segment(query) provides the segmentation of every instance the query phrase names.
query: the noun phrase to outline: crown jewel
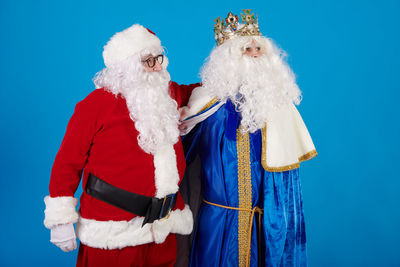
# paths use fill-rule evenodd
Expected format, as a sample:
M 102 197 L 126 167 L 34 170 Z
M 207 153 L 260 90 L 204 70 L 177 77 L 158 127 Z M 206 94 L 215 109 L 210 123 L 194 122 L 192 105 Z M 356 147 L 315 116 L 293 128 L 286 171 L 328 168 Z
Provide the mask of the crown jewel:
M 242 23 L 239 23 L 239 17 L 231 12 L 229 12 L 225 20 L 221 20 L 221 16 L 213 21 L 215 22 L 214 27 L 215 38 L 217 45 L 221 45 L 223 43 L 227 40 L 232 39 L 239 36 L 260 36 L 261 34 L 259 30 L 258 22 L 258 18 L 252 13 L 250 8 L 243 10 L 244 14 L 240 14 L 241 16 Z

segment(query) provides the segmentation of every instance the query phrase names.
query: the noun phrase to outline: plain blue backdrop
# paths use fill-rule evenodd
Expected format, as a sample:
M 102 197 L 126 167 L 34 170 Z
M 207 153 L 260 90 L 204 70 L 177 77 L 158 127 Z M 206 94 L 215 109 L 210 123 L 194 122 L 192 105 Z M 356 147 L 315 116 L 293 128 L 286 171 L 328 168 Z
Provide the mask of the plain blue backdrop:
M 309 263 L 310 267 L 325 266 L 400 266 L 400 198 L 399 153 L 400 135 L 398 103 L 399 96 L 400 42 L 400 0 L 370 1 L 366 0 L 304 1 L 212 1 L 206 0 L 193 2 L 161 1 L 39 1 L 12 1 L 0 0 L 0 108 L 1 172 L 0 189 L 1 217 L 0 266 L 75 266 L 77 251 L 66 254 L 49 242 L 49 231 L 43 226 L 44 210 L 43 197 L 48 194 L 48 186 L 51 167 L 75 104 L 94 89 L 91 78 L 104 67 L 101 54 L 103 46 L 111 36 L 135 23 L 140 23 L 152 29 L 167 48 L 172 79 L 180 83 L 199 82 L 198 71 L 214 46 L 213 31 L 213 20 L 230 12 L 238 13 L 244 8 L 252 8 L 258 15 L 262 33 L 270 37 L 289 54 L 288 61 L 297 76 L 298 83 L 303 92 L 303 100 L 299 109 L 308 127 L 319 154 L 317 158 L 302 165 L 301 172 L 307 230 Z

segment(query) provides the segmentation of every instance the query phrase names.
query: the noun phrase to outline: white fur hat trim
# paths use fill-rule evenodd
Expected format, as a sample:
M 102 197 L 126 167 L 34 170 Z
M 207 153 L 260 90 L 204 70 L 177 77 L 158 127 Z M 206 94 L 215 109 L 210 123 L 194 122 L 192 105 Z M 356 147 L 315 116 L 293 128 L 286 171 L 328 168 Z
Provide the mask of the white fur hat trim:
M 147 48 L 154 47 L 161 47 L 161 43 L 160 39 L 153 34 L 149 32 L 146 28 L 138 24 L 135 24 L 130 27 L 122 31 L 115 34 L 108 42 L 104 47 L 103 56 L 106 67 L 108 67 L 113 64 L 121 61 Z

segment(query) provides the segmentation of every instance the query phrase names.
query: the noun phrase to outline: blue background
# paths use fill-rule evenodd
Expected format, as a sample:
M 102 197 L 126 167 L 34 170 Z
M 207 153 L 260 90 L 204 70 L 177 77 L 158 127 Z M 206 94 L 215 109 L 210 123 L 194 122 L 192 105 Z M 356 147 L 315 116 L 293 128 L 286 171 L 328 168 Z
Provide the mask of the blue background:
M 77 252 L 64 253 L 49 242 L 49 231 L 43 227 L 44 196 L 48 194 L 48 186 L 51 167 L 75 104 L 94 89 L 91 79 L 95 73 L 103 68 L 102 47 L 113 34 L 138 22 L 152 29 L 167 47 L 172 79 L 180 83 L 199 82 L 198 71 L 214 45 L 212 26 L 214 19 L 231 11 L 237 13 L 244 8 L 251 8 L 257 12 L 262 33 L 274 39 L 289 55 L 288 61 L 296 73 L 304 99 L 299 109 L 309 129 L 319 153 L 317 158 L 302 165 L 301 172 L 308 239 L 309 266 L 400 266 L 399 246 L 400 236 L 400 184 L 398 155 L 400 131 L 398 114 L 400 55 L 399 25 L 400 1 L 335 0 L 323 1 L 197 1 L 192 3 L 159 1 L 10 1 L 0 0 L 0 62 L 1 176 L 0 185 L 1 221 L 0 266 L 71 266 L 75 264 Z

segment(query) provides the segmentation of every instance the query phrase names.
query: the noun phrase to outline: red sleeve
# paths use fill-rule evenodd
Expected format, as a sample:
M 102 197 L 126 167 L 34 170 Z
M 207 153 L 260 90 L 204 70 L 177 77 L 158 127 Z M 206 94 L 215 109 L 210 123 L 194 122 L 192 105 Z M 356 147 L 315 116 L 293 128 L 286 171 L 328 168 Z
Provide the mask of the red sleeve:
M 192 92 L 194 88 L 198 87 L 202 84 L 198 83 L 187 85 L 179 85 L 175 82 L 171 81 L 170 84 L 170 91 L 171 97 L 175 99 L 179 107 L 187 105 L 189 99 Z
M 100 126 L 99 116 L 104 100 L 104 94 L 110 94 L 101 89 L 97 89 L 76 105 L 75 110 L 68 124 L 65 135 L 60 148 L 56 156 L 52 169 L 49 188 L 50 193 L 50 197 L 67 196 L 73 196 L 80 182 L 82 172 L 86 163 L 93 138 Z

